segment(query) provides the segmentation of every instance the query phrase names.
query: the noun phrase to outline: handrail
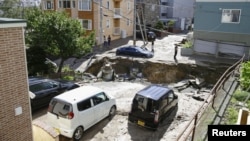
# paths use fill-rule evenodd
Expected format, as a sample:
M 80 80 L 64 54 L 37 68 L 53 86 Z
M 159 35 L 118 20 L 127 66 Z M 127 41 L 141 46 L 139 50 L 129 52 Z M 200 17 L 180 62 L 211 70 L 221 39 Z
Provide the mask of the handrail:
M 189 127 L 190 127 L 192 122 L 194 121 L 194 124 L 189 131 L 187 135 L 185 137 L 186 140 L 192 131 L 194 132 L 192 133 L 196 132 L 192 130 L 195 130 L 196 125 L 200 119 L 200 118 L 204 113 L 205 110 L 201 110 L 203 109 L 205 104 L 207 104 L 206 109 L 210 103 L 211 105 L 211 99 L 209 102 L 208 99 L 212 97 L 210 97 L 208 96 L 204 101 L 203 103 L 197 111 L 195 115 L 193 117 L 185 127 L 183 131 L 177 136 L 177 140 L 179 140 L 184 134 L 188 128 Z M 219 90 L 217 89 L 220 88 L 222 84 L 224 84 L 227 79 L 224 78 L 228 78 L 231 75 L 234 70 L 235 72 L 235 68 L 243 62 L 244 58 L 245 55 L 244 54 L 240 60 L 239 60 L 234 64 L 227 69 L 219 79 L 216 83 L 212 89 L 210 93 L 210 96 L 211 94 L 213 99 L 212 102 L 212 107 L 214 103 L 214 99 L 216 95 L 215 93 Z M 192 136 L 192 141 L 193 139 L 194 133 Z M 201 115 L 199 116 L 199 115 L 201 112 Z

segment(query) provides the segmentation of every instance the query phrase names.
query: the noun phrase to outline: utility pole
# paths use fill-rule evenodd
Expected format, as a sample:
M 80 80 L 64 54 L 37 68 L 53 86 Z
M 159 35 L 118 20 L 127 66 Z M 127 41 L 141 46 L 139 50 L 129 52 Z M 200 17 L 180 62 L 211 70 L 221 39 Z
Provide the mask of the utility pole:
M 137 14 L 136 10 L 137 12 L 136 0 L 134 0 L 134 20 L 133 33 L 133 45 L 136 46 L 136 12 Z
M 102 42 L 103 44 L 103 29 L 102 25 L 103 19 L 103 11 L 102 0 L 100 0 L 100 5 L 99 3 L 100 9 L 100 38 L 99 36 L 100 40 L 99 38 L 100 42 L 100 46 L 101 48 L 103 46 Z

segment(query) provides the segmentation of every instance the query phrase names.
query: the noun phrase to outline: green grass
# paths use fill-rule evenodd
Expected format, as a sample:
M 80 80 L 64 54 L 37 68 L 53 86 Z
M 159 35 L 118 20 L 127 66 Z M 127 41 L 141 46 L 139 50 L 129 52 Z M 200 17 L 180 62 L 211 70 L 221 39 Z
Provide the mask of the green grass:
M 185 44 L 180 45 L 184 48 L 191 48 L 193 46 L 192 42 L 188 41 L 186 41 Z
M 238 110 L 237 109 L 233 107 L 229 107 L 227 110 L 227 119 L 226 124 L 230 124 L 229 125 L 231 124 L 235 124 L 237 122 L 238 114 Z
M 240 106 L 236 106 L 236 104 L 240 102 L 244 102 L 248 95 L 248 92 L 240 90 L 241 89 L 237 89 L 233 95 L 231 99 L 230 104 L 226 111 L 225 116 L 225 121 L 226 119 L 225 123 L 228 124 L 235 124 L 237 122 L 239 109 L 241 108 Z M 250 108 L 250 100 L 249 100 L 245 103 L 247 104 L 247 108 Z

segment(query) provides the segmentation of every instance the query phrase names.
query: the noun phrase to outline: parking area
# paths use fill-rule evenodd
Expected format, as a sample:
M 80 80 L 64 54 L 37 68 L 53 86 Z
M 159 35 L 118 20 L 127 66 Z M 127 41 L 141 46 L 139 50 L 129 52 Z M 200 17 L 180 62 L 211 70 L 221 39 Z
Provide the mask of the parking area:
M 174 140 L 179 134 L 179 133 L 191 119 L 198 109 L 203 102 L 192 98 L 192 97 L 195 92 L 186 89 L 186 91 L 182 93 L 175 89 L 175 93 L 179 96 L 178 108 L 171 112 L 161 124 L 158 130 L 154 131 L 142 128 L 128 122 L 128 113 L 131 107 L 132 99 L 137 92 L 149 84 L 149 83 L 123 82 L 97 82 L 93 83 L 87 83 L 84 85 L 90 85 L 95 86 L 101 88 L 106 92 L 112 95 L 116 98 L 117 102 L 117 113 L 115 117 L 110 121 L 106 118 L 96 125 L 87 130 L 84 134 L 82 141 L 89 140 L 94 141 L 105 140 L 103 141 L 118 140 L 130 141 L 139 140 Z M 42 121 L 46 123 L 46 113 L 47 107 L 38 111 L 33 114 L 33 122 L 36 122 L 38 120 Z M 209 90 L 204 90 L 199 94 L 205 99 L 209 94 Z M 69 140 L 71 139 L 64 138 L 64 140 Z M 169 87 L 174 87 L 173 85 Z

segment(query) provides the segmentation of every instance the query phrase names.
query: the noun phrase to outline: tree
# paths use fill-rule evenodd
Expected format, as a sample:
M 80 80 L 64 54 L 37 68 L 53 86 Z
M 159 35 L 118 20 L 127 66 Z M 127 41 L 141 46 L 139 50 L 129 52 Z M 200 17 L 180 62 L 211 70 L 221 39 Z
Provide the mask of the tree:
M 171 20 L 167 22 L 168 30 L 170 32 L 174 31 L 173 30 L 173 26 L 174 28 L 175 21 Z
M 1 17 L 14 18 L 21 18 L 22 16 L 22 14 L 24 7 L 23 7 L 21 2 L 19 1 L 21 0 L 3 0 L 0 6 L 0 10 L 2 11 L 2 14 L 0 14 Z
M 73 56 L 79 56 L 84 55 L 92 51 L 92 47 L 94 44 L 94 32 L 87 35 L 85 31 L 78 20 L 67 17 L 69 16 L 64 12 L 53 12 L 55 11 L 45 12 L 40 10 L 36 8 L 28 11 L 25 14 L 27 20 L 26 37 L 26 42 L 30 48 L 42 48 L 45 52 L 47 56 L 51 56 L 56 57 L 62 59 L 58 67 L 58 73 L 61 73 L 62 68 L 65 60 Z
M 164 25 L 162 21 L 158 21 L 155 26 L 156 29 L 163 30 L 164 29 Z

